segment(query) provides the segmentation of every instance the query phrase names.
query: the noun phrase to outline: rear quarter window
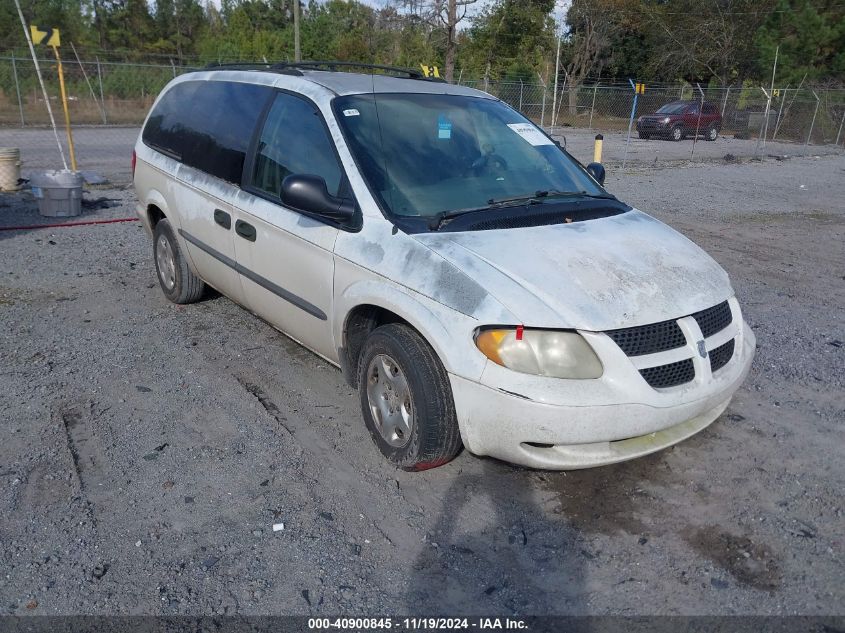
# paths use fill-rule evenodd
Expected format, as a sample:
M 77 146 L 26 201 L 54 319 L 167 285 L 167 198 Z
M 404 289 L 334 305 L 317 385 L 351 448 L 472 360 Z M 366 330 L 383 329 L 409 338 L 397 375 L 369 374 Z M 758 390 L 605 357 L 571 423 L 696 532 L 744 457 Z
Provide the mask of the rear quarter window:
M 156 105 L 143 131 L 142 139 L 145 144 L 189 165 L 216 177 L 240 185 L 245 156 L 255 127 L 272 92 L 270 87 L 243 83 L 219 81 L 187 81 L 176 85 L 166 92 Z

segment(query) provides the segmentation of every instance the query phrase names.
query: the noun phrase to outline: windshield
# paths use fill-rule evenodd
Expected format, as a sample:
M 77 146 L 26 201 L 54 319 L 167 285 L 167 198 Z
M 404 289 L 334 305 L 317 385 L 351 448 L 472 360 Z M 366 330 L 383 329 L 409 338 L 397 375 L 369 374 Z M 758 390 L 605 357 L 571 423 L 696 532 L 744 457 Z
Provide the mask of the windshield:
M 438 214 L 487 206 L 493 201 L 522 196 L 532 196 L 545 191 L 586 193 L 592 195 L 606 194 L 577 163 L 562 151 L 532 123 L 503 103 L 489 99 L 463 96 L 413 93 L 357 95 L 335 98 L 334 110 L 360 170 L 387 211 L 398 216 L 429 218 Z
M 663 106 L 656 111 L 657 114 L 678 114 L 683 113 L 688 105 L 687 103 L 670 103 Z

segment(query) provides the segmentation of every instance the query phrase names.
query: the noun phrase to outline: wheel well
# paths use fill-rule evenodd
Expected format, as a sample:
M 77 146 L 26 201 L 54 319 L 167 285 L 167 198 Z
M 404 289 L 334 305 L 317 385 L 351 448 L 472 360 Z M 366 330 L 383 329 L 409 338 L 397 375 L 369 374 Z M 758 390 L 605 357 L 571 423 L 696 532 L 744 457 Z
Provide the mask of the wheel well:
M 147 214 L 149 219 L 150 227 L 154 230 L 158 222 L 162 219 L 166 217 L 164 213 L 157 206 L 150 204 L 152 205 L 148 205 Z
M 340 351 L 340 357 L 343 373 L 350 387 L 357 388 L 357 377 L 358 363 L 364 342 L 369 334 L 378 327 L 392 323 L 401 323 L 411 326 L 405 319 L 393 312 L 379 306 L 365 304 L 357 306 L 347 315 L 343 333 L 343 347 Z

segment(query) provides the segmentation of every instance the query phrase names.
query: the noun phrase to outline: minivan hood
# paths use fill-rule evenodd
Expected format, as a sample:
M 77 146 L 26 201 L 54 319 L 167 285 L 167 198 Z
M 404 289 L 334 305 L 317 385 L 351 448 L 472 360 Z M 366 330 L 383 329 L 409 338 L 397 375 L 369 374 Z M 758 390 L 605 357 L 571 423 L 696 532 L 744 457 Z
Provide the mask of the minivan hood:
M 688 315 L 722 302 L 733 294 L 727 274 L 711 257 L 684 236 L 648 215 L 636 210 L 619 215 L 575 223 L 515 229 L 466 232 L 421 233 L 412 236 L 449 261 L 482 286 L 523 323 L 530 326 L 570 328 L 599 331 L 646 324 Z

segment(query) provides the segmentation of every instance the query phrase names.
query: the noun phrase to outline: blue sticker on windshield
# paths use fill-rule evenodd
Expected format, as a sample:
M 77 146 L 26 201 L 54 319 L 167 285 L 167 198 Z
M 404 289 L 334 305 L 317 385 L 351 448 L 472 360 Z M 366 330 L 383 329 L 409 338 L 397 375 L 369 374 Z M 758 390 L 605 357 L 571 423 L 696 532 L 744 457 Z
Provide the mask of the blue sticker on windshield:
M 452 123 L 445 117 L 447 116 L 441 114 L 438 118 L 438 139 L 450 139 L 451 137 Z

